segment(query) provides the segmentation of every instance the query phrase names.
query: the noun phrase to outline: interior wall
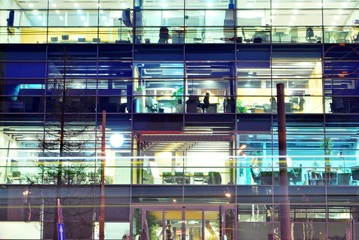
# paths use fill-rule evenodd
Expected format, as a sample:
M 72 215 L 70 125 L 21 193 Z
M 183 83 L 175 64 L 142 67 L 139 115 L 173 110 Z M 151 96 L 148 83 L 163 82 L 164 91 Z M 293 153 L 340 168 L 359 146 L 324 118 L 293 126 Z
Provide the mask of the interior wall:
M 4 222 L 0 222 L 0 239 L 9 239 L 7 240 L 14 239 L 29 239 L 27 240 L 34 239 L 41 239 L 41 231 L 40 233 L 41 226 L 40 228 L 41 224 L 40 222 L 21 222 L 8 221 Z

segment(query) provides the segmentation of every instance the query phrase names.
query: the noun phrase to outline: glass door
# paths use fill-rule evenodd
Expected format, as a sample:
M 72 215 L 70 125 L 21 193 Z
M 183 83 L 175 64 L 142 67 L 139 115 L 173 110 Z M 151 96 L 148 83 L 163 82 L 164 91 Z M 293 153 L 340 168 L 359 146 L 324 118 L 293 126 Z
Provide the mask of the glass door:
M 221 219 L 220 208 L 219 207 L 176 207 L 161 209 L 157 207 L 149 207 L 142 209 L 141 226 L 141 232 L 140 230 L 141 239 L 152 240 L 219 240 L 223 239 L 222 229 L 224 229 Z

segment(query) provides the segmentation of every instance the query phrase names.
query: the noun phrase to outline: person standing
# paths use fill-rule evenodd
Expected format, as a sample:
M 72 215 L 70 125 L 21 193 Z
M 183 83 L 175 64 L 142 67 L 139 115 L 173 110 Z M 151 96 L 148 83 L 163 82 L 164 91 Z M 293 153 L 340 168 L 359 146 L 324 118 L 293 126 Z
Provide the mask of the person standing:
M 209 107 L 209 100 L 210 94 L 207 92 L 204 97 L 203 100 L 202 106 L 201 106 L 203 114 Z

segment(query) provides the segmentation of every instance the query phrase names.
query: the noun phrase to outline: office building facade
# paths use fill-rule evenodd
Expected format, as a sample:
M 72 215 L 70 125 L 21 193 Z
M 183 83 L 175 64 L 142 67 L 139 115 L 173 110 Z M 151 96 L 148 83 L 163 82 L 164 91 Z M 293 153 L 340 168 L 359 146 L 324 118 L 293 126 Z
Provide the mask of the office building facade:
M 104 219 L 104 239 L 206 239 L 285 239 L 282 228 L 287 228 L 291 239 L 359 239 L 358 210 L 359 151 L 359 85 L 359 2 L 355 0 L 288 1 L 284 0 L 109 0 L 66 1 L 52 0 L 37 1 L 1 0 L 0 5 L 0 82 L 0 185 L 0 239 L 61 239 L 63 233 L 67 239 L 100 239 L 102 232 L 101 215 Z M 277 84 L 284 85 L 284 102 L 286 125 L 286 156 L 279 155 Z M 288 199 L 289 207 L 287 213 L 283 209 L 283 199 Z M 287 177 L 283 178 L 280 167 L 287 165 Z M 288 188 L 280 184 L 280 179 L 288 180 Z

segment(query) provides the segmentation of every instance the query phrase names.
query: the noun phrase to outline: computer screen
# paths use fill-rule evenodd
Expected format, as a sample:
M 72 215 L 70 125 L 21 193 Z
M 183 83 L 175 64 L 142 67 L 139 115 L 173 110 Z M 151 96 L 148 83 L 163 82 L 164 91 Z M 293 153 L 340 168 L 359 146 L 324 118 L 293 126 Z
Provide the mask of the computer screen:
M 352 179 L 355 180 L 359 180 L 359 167 L 355 167 L 357 168 L 352 168 Z
M 50 38 L 51 42 L 57 42 L 58 41 L 58 37 L 52 37 Z

